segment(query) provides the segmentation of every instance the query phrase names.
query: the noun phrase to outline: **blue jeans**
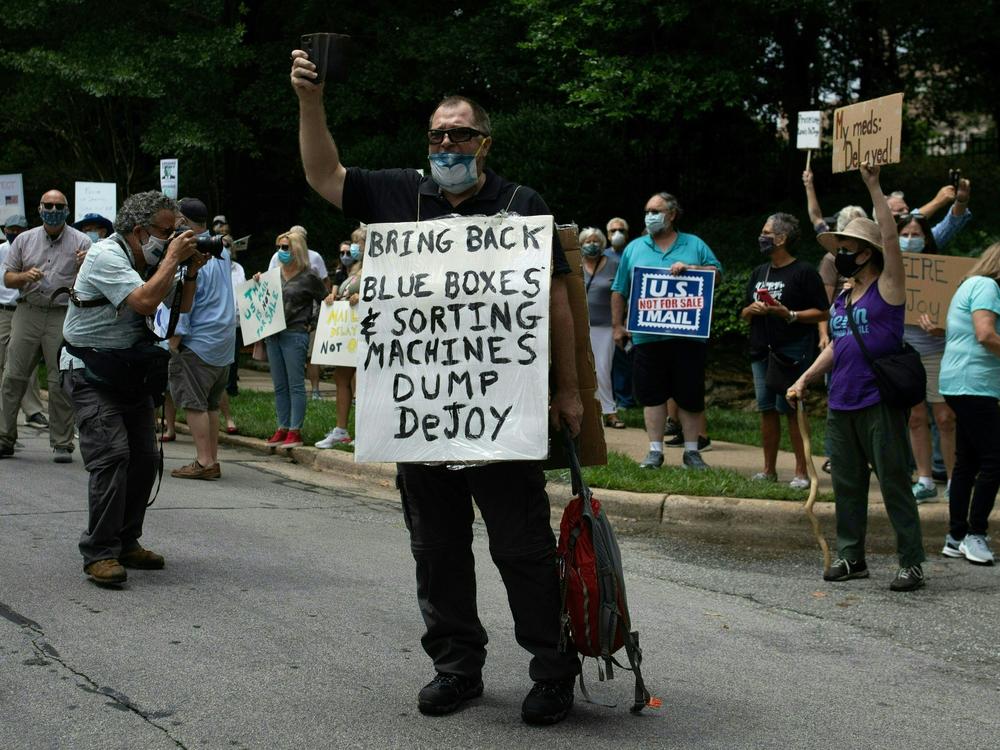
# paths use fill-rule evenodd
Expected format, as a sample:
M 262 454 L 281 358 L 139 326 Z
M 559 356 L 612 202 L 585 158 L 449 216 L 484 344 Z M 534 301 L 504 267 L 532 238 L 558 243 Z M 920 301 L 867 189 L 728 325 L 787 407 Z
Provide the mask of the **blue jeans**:
M 304 420 L 306 405 L 306 392 L 304 382 L 304 370 L 307 359 L 309 335 L 307 331 L 295 330 L 286 330 L 266 338 L 266 346 L 274 392 L 278 427 L 300 431 Z
M 788 414 L 794 412 L 786 400 L 783 393 L 778 393 L 768 388 L 765 382 L 768 364 L 768 358 L 751 363 L 758 412 L 776 411 L 780 414 Z M 776 349 L 776 351 L 792 360 L 801 361 L 797 373 L 799 376 L 808 369 L 815 357 L 815 341 L 810 337 L 799 341 L 790 342 Z

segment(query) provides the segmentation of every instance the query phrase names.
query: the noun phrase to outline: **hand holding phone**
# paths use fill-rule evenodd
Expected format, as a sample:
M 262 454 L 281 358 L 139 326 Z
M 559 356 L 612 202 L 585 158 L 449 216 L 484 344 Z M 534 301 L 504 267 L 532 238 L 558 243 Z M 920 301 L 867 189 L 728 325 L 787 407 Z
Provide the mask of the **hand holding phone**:
M 757 298 L 766 305 L 774 307 L 779 306 L 779 304 L 766 288 L 761 288 L 756 291 Z
M 317 77 L 311 81 L 318 86 L 328 80 L 342 82 L 347 79 L 347 73 L 350 37 L 342 34 L 328 33 L 312 33 L 302 35 L 300 41 L 302 50 L 306 52 L 309 60 L 315 64 Z

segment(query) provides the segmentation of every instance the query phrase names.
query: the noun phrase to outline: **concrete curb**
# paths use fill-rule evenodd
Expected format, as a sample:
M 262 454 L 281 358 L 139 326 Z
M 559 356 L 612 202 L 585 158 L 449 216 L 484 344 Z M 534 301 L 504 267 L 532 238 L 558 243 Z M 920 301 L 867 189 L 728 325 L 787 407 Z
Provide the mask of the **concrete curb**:
M 709 541 L 757 546 L 815 548 L 816 542 L 801 502 L 727 497 L 640 493 L 594 488 L 594 493 L 609 516 L 621 522 L 635 523 L 644 530 L 678 531 Z M 396 468 L 394 463 L 357 464 L 350 452 L 302 447 L 290 450 L 291 460 L 314 471 L 365 480 L 374 480 L 385 487 L 395 487 Z M 948 503 L 918 505 L 926 545 L 929 552 L 939 552 L 940 541 L 948 531 Z M 875 502 L 869 509 L 868 536 L 870 546 L 877 551 L 890 552 L 895 549 L 895 535 L 883 505 Z M 245 448 L 264 454 L 279 453 L 260 439 L 221 433 L 219 442 Z M 833 503 L 817 503 L 813 508 L 830 545 L 834 548 L 835 508 Z M 569 484 L 550 481 L 547 488 L 554 513 L 561 513 L 573 495 Z M 177 423 L 177 431 L 189 435 L 188 425 Z

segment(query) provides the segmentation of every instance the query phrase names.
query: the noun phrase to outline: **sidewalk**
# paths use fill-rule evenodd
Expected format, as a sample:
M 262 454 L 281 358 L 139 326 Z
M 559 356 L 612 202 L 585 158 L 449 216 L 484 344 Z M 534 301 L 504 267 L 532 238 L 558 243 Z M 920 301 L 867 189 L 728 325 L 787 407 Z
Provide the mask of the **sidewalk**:
M 715 540 L 770 545 L 781 539 L 781 544 L 805 547 L 816 545 L 809 523 L 802 510 L 803 503 L 775 500 L 634 493 L 595 488 L 595 494 L 601 501 L 609 515 L 646 526 L 683 528 L 687 532 Z M 372 479 L 385 486 L 394 486 L 396 470 L 393 463 L 355 464 L 352 453 L 303 447 L 291 450 L 291 459 L 316 471 Z M 731 469 L 748 477 L 762 469 L 761 447 L 713 441 L 711 450 L 703 455 L 711 467 Z M 872 545 L 890 552 L 894 547 L 894 534 L 885 512 L 874 476 L 870 494 L 869 535 Z M 919 506 L 928 552 L 937 552 L 948 527 L 948 509 L 946 501 Z M 641 461 L 648 451 L 648 440 L 643 429 L 605 430 L 608 448 Z M 240 368 L 240 389 L 266 392 L 272 389 L 269 372 Z M 814 510 L 832 547 L 834 540 L 834 508 L 832 503 L 818 503 Z M 262 440 L 221 434 L 220 441 L 264 452 L 273 452 Z M 569 487 L 550 483 L 549 492 L 554 512 L 559 512 L 572 495 Z M 780 451 L 777 464 L 780 479 L 787 483 L 794 474 L 794 453 Z M 830 476 L 818 470 L 824 459 L 814 456 L 821 492 L 833 492 Z M 666 448 L 666 463 L 680 466 L 681 448 Z M 331 382 L 321 381 L 321 392 L 325 400 L 335 398 L 336 388 Z

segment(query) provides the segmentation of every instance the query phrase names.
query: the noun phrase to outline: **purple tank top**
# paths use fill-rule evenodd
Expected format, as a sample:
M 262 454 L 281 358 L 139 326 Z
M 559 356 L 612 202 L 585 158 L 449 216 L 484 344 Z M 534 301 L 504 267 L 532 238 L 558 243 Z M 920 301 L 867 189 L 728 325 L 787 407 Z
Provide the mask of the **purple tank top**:
M 847 319 L 846 305 L 848 294 L 838 295 L 832 306 L 829 326 L 834 346 L 834 359 L 829 388 L 829 408 L 837 410 L 857 410 L 878 404 L 881 400 L 874 375 L 852 332 Z M 890 305 L 881 297 L 876 280 L 853 307 L 854 320 L 870 355 L 875 358 L 899 352 L 903 339 L 905 305 Z

